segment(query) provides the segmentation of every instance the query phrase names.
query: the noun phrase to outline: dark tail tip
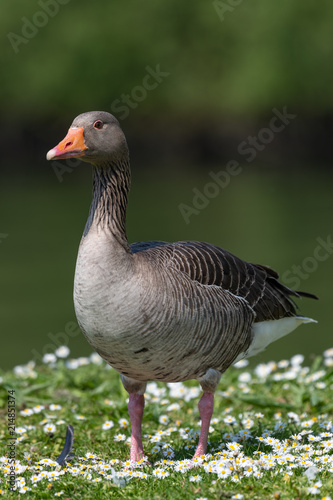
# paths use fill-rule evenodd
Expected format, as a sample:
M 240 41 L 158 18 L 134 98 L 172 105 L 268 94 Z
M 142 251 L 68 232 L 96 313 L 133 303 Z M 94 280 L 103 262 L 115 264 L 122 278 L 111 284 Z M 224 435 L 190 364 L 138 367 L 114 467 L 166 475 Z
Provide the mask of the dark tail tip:
M 300 296 L 310 298 L 317 300 L 319 300 L 319 299 L 316 295 L 306 292 L 298 291 L 296 292 L 298 296 Z

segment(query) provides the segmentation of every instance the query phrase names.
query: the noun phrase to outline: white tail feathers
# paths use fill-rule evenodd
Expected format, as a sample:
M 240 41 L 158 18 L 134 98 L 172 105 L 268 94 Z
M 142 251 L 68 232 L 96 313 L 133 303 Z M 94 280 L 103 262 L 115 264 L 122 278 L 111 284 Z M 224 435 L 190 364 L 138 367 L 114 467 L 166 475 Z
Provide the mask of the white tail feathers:
M 238 357 L 235 361 L 236 362 L 245 357 L 251 357 L 263 351 L 271 343 L 288 334 L 300 325 L 304 323 L 317 323 L 317 321 L 310 318 L 299 316 L 295 316 L 291 317 L 288 317 L 277 320 L 272 320 L 255 323 L 252 325 L 253 338 L 252 342 L 247 352 L 240 355 Z

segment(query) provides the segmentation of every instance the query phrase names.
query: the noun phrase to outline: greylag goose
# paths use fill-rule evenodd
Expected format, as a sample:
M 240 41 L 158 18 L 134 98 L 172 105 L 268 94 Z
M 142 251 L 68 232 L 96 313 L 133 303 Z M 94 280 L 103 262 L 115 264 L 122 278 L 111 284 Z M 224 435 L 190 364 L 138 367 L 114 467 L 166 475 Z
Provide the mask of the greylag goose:
M 291 290 L 278 281 L 278 274 L 267 266 L 251 264 L 212 244 L 193 241 L 170 243 L 159 241 L 129 244 L 126 235 L 126 212 L 130 182 L 129 153 L 125 137 L 116 118 L 107 112 L 94 111 L 81 114 L 75 118 L 65 138 L 46 154 L 48 160 L 78 157 L 93 165 L 93 197 L 88 218 L 78 252 L 74 284 L 74 301 L 77 320 L 88 341 L 101 357 L 121 374 L 122 383 L 129 394 L 128 408 L 131 424 L 131 461 L 138 461 L 144 457 L 141 433 L 145 390 L 147 381 L 178 382 L 196 378 L 204 391 L 199 403 L 199 412 L 201 419 L 201 433 L 194 456 L 205 454 L 215 392 L 224 371 L 237 360 L 257 354 L 272 342 L 294 330 L 300 324 L 315 321 L 297 314 L 292 297 L 306 296 L 316 298 L 313 294 Z

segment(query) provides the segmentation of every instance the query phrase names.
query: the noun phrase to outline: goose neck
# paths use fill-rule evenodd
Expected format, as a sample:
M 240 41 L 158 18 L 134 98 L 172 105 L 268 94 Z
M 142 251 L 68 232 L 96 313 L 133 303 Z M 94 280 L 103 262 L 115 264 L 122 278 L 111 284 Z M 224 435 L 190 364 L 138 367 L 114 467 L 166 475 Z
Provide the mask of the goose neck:
M 129 190 L 130 186 L 130 171 L 128 162 L 123 162 L 119 163 L 110 163 L 93 167 L 93 197 L 87 222 L 84 232 L 85 237 L 93 225 L 97 230 L 109 233 L 116 240 L 129 252 L 129 247 L 126 232 L 126 214 Z

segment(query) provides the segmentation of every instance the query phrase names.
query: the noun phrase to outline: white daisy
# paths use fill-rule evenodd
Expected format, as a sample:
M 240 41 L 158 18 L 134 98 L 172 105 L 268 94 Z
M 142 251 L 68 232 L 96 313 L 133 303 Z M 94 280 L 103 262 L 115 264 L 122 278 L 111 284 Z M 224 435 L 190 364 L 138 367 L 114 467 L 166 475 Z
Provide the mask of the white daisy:
M 58 347 L 55 352 L 55 355 L 59 358 L 64 358 L 68 357 L 68 356 L 70 352 L 69 348 L 67 346 L 63 345 L 63 346 Z
M 106 420 L 102 426 L 102 429 L 105 430 L 110 429 L 114 426 L 114 422 L 110 420 L 107 421 Z
M 52 433 L 56 431 L 56 426 L 54 424 L 48 423 L 45 425 L 44 425 L 43 429 L 45 433 Z

